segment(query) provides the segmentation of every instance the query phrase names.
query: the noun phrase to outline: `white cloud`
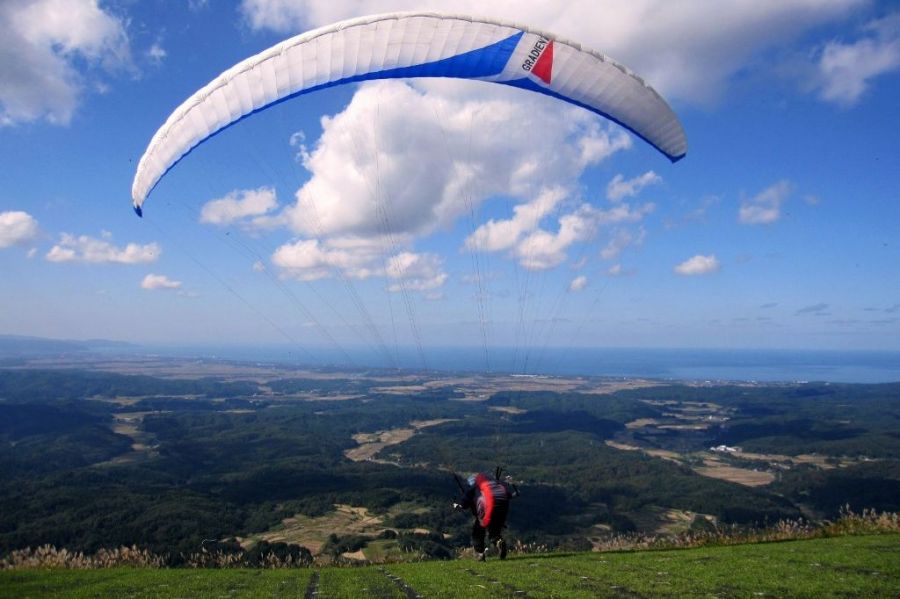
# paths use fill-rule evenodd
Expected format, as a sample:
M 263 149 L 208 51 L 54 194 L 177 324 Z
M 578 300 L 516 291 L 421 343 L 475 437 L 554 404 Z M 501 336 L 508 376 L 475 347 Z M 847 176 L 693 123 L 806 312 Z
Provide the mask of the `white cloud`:
M 292 142 L 312 176 L 296 193 L 296 202 L 268 220 L 283 223 L 300 235 L 303 240 L 280 249 L 276 264 L 289 270 L 291 276 L 319 278 L 329 275 L 329 269 L 338 268 L 352 276 L 386 276 L 382 257 L 408 251 L 414 241 L 441 228 L 450 228 L 459 218 L 473 218 L 479 204 L 489 197 L 507 197 L 524 203 L 515 207 L 512 221 L 493 221 L 481 226 L 467 241 L 469 248 L 487 251 L 511 250 L 539 230 L 539 222 L 567 198 L 567 188 L 589 166 L 630 145 L 628 134 L 578 108 L 561 106 L 558 101 L 508 88 L 490 93 L 485 85 L 452 81 L 427 81 L 411 84 L 395 80 L 362 85 L 344 111 L 323 119 L 323 134 L 311 150 L 296 136 Z M 545 241 L 537 236 L 528 242 L 542 255 Z M 555 241 L 557 255 L 572 239 L 560 238 Z
M 900 12 L 868 24 L 861 39 L 848 43 L 832 41 L 825 45 L 821 53 L 817 67 L 819 95 L 822 99 L 847 107 L 857 104 L 869 87 L 874 78 L 900 68 Z
M 394 293 L 406 290 L 430 292 L 443 286 L 449 276 L 442 269 L 442 260 L 434 254 L 417 254 L 409 252 L 403 252 L 389 258 L 386 265 L 386 276 L 397 281 L 387 288 Z M 432 300 L 440 297 L 432 292 Z
M 302 130 L 298 130 L 290 135 L 289 140 L 289 145 L 292 147 L 302 147 L 306 139 L 306 133 Z
M 621 174 L 617 174 L 608 184 L 606 193 L 607 199 L 614 202 L 618 202 L 625 198 L 637 196 L 646 186 L 662 183 L 662 178 L 653 171 L 649 171 L 641 175 L 631 179 L 625 180 Z
M 264 216 L 278 207 L 275 189 L 268 187 L 261 187 L 254 190 L 234 190 L 222 198 L 208 201 L 201 209 L 200 222 L 221 226 L 229 225 L 242 220 L 247 224 L 261 224 L 261 220 L 248 218 Z
M 101 8 L 96 0 L 3 0 L 0 4 L 0 29 L 3 33 L 0 43 L 0 126 L 44 119 L 51 123 L 66 124 L 70 121 L 85 88 L 85 71 L 94 67 L 113 70 L 128 66 L 130 62 L 129 45 L 123 21 Z
M 272 30 L 287 34 L 361 15 L 405 10 L 432 11 L 480 15 L 529 25 L 568 38 L 605 53 L 633 69 L 667 97 L 696 102 L 707 102 L 720 94 L 732 76 L 752 68 L 771 70 L 771 62 L 759 59 L 765 52 L 777 49 L 816 27 L 839 20 L 868 4 L 870 0 L 785 0 L 770 2 L 697 0 L 676 2 L 669 0 L 568 0 L 561 11 L 558 3 L 542 0 L 495 0 L 487 4 L 480 0 L 274 0 L 243 0 L 241 10 L 251 28 Z
M 641 245 L 646 237 L 646 231 L 642 226 L 636 233 L 625 229 L 621 229 L 615 232 L 599 255 L 605 260 L 614 260 L 627 248 L 634 245 Z
M 580 163 L 583 165 L 595 164 L 603 161 L 617 152 L 630 149 L 632 145 L 631 137 L 624 135 L 596 135 L 585 136 L 578 140 L 577 144 L 580 150 Z M 595 131 L 599 131 L 599 126 L 595 123 L 591 125 Z
M 545 188 L 565 185 L 578 178 L 585 167 L 601 159 L 601 153 L 585 153 L 582 144 L 602 140 L 611 148 L 622 148 L 627 135 L 617 128 L 602 126 L 588 111 L 560 105 L 559 101 L 506 88 L 489 94 L 481 83 L 433 80 L 412 84 L 396 81 L 374 82 L 360 87 L 345 110 L 335 116 L 323 118 L 323 133 L 313 150 L 304 154 L 304 165 L 313 176 L 296 194 L 298 202 L 284 211 L 292 230 L 308 236 L 353 235 L 424 234 L 451 224 L 457 218 L 474 210 L 485 198 L 499 194 L 526 198 Z
M 155 42 L 146 52 L 147 57 L 153 65 L 158 65 L 162 63 L 163 59 L 167 56 L 166 50 L 161 46 L 160 42 Z
M 356 240 L 360 243 L 353 243 L 350 239 L 329 240 L 323 243 L 316 239 L 303 239 L 280 246 L 273 254 L 272 262 L 290 276 L 302 280 L 314 280 L 329 277 L 337 269 L 352 277 L 363 278 L 376 274 L 375 265 L 380 255 L 379 248 L 366 240 Z
M 384 250 L 389 247 L 389 239 L 368 239 L 356 237 L 341 237 L 321 241 L 314 239 L 299 240 L 280 246 L 272 256 L 272 262 L 288 276 L 307 281 L 325 278 L 338 274 L 352 278 L 364 279 L 375 276 L 385 277 L 393 281 L 388 287 L 389 291 L 424 291 L 430 300 L 442 297 L 435 290 L 443 286 L 449 276 L 443 271 L 441 258 L 433 254 L 421 254 L 405 251 L 384 258 Z
M 307 18 L 307 14 L 311 7 L 305 2 L 290 2 L 278 0 L 241 0 L 241 10 L 253 29 L 269 29 L 281 33 L 286 33 L 292 30 L 301 30 L 308 27 L 311 21 Z
M 528 202 L 515 206 L 513 210 L 515 216 L 506 220 L 498 220 L 492 219 L 480 226 L 465 240 L 465 244 L 468 249 L 484 251 L 498 251 L 510 249 L 516 245 L 524 235 L 536 229 L 543 218 L 550 214 L 566 196 L 566 192 L 561 186 L 549 189 L 545 189 L 535 198 Z
M 582 275 L 575 278 L 570 282 L 569 287 L 569 292 L 578 292 L 583 290 L 587 286 L 588 280 L 586 276 Z
M 173 280 L 164 275 L 152 274 L 147 274 L 141 282 L 141 288 L 148 290 L 176 290 L 182 288 L 182 282 L 180 281 Z
M 35 240 L 39 232 L 39 228 L 36 219 L 26 212 L 22 211 L 8 211 L 4 212 L 0 212 L 0 248 L 4 248 L 16 245 L 26 245 Z
M 739 221 L 744 224 L 754 225 L 761 224 L 770 224 L 779 220 L 781 216 L 781 207 L 788 197 L 791 191 L 791 184 L 785 179 L 772 185 L 748 200 L 743 201 L 739 210 Z
M 559 226 L 557 232 L 552 233 L 542 229 L 537 229 L 522 239 L 514 250 L 514 254 L 522 266 L 531 270 L 540 270 L 552 268 L 562 263 L 567 257 L 566 251 L 572 244 L 589 240 L 593 237 L 599 224 L 603 217 L 603 212 L 587 204 L 584 204 L 575 211 L 559 218 Z
M 713 255 L 697 255 L 676 266 L 674 270 L 677 274 L 687 276 L 692 276 L 708 274 L 718 271 L 720 268 L 720 264 L 717 258 Z
M 117 263 L 124 264 L 150 263 L 157 260 L 161 252 L 160 246 L 155 242 L 143 245 L 131 243 L 121 248 L 104 239 L 98 239 L 83 235 L 77 237 L 63 232 L 58 243 L 52 247 L 45 257 L 48 261 L 55 262 Z
M 588 241 L 594 237 L 599 227 L 618 223 L 639 222 L 656 207 L 651 203 L 636 206 L 620 203 L 607 210 L 599 209 L 585 202 L 569 213 L 558 217 L 556 233 L 541 228 L 540 223 L 564 198 L 564 190 L 560 188 L 545 190 L 532 201 L 515 207 L 513 218 L 505 220 L 493 219 L 477 228 L 466 240 L 466 247 L 483 251 L 510 251 L 523 267 L 533 270 L 541 270 L 556 267 L 567 258 L 566 250 L 573 244 Z M 628 243 L 636 242 L 637 237 L 631 236 Z

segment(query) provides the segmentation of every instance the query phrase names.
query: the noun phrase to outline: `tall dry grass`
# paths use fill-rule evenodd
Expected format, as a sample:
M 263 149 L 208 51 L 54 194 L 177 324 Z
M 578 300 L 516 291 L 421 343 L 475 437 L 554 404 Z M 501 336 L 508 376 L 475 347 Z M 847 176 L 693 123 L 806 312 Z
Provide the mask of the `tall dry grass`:
M 835 520 L 817 524 L 802 520 L 781 521 L 772 526 L 761 528 L 743 528 L 735 526 L 719 526 L 715 530 L 687 532 L 673 535 L 624 534 L 611 536 L 595 542 L 595 550 L 602 551 L 691 548 L 705 546 L 730 545 L 866 534 L 900 533 L 900 514 L 870 510 L 855 513 L 846 505 Z M 0 559 L 0 569 L 50 568 L 69 569 L 98 569 L 124 566 L 154 568 L 161 568 L 172 564 L 166 558 L 135 546 L 101 550 L 89 555 L 45 545 L 40 547 L 17 550 Z M 307 567 L 311 565 L 309 559 L 288 555 L 281 557 L 273 553 L 265 555 L 254 564 L 248 563 L 243 552 L 205 551 L 179 557 L 178 563 L 191 568 L 235 568 L 239 567 L 280 568 Z M 510 548 L 511 553 L 545 553 L 554 550 L 545 544 L 513 542 Z M 425 556 L 406 556 L 414 561 Z M 336 562 L 331 565 L 343 565 Z
M 168 558 L 134 546 L 111 549 L 101 549 L 93 554 L 85 554 L 45 545 L 40 547 L 17 550 L 0 559 L 0 569 L 52 568 L 57 569 L 99 569 L 125 566 L 147 568 L 161 568 L 173 566 L 173 558 Z M 250 567 L 267 569 L 305 567 L 310 565 L 310 560 L 291 555 L 279 556 L 273 553 L 262 555 L 251 564 L 243 552 L 205 551 L 199 553 L 181 554 L 175 562 L 182 567 L 193 568 L 243 568 Z
M 301 557 L 289 556 L 279 556 L 273 553 L 266 554 L 260 558 L 258 562 L 251 564 L 246 560 L 244 555 L 239 553 L 211 552 L 209 553 L 198 553 L 187 555 L 184 561 L 185 566 L 192 568 L 243 568 L 250 567 L 268 569 L 307 567 L 311 565 L 310 561 Z
M 814 523 L 801 519 L 780 521 L 771 526 L 759 528 L 750 528 L 733 525 L 718 526 L 712 531 L 691 531 L 670 535 L 629 534 L 612 536 L 595 542 L 595 550 L 604 551 L 693 548 L 705 546 L 728 545 L 784 541 L 850 535 L 900 533 L 900 514 L 891 512 L 879 512 L 875 510 L 864 510 L 860 513 L 853 512 L 849 506 L 843 506 L 837 519 L 820 523 Z
M 101 549 L 93 554 L 87 555 L 81 552 L 72 552 L 64 548 L 60 549 L 50 545 L 46 545 L 36 548 L 30 548 L 14 551 L 0 560 L 0 569 L 43 568 L 80 569 L 98 569 L 124 566 L 158 568 L 165 566 L 165 559 L 145 549 L 141 549 L 135 546 L 110 549 Z

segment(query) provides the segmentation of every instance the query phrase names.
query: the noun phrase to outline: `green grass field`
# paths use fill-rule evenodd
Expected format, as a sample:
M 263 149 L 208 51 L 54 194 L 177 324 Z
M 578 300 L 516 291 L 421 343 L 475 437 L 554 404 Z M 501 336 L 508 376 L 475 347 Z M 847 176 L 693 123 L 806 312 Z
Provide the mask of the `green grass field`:
M 469 560 L 415 563 L 365 567 L 280 570 L 189 570 L 185 569 L 31 570 L 0 571 L 0 597 L 300 597 L 335 598 L 388 597 L 619 597 L 900 597 L 900 535 L 886 534 L 680 550 L 511 556 L 509 560 L 480 563 Z

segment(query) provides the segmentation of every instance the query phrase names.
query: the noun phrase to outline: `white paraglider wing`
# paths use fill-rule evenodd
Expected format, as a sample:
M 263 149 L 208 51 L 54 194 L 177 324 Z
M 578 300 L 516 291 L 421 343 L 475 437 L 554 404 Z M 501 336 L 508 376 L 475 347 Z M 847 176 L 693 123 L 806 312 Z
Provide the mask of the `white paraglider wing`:
M 464 16 L 427 13 L 398 13 L 347 20 L 293 37 L 241 62 L 227 70 L 180 105 L 155 134 L 140 161 L 132 187 L 133 204 L 137 213 L 156 184 L 178 161 L 200 143 L 244 117 L 293 96 L 336 85 L 374 79 L 424 77 L 452 77 L 496 82 L 550 95 L 602 115 L 626 127 L 674 161 L 686 155 L 687 143 L 681 123 L 662 97 L 629 70 L 601 54 L 547 34 L 516 25 Z

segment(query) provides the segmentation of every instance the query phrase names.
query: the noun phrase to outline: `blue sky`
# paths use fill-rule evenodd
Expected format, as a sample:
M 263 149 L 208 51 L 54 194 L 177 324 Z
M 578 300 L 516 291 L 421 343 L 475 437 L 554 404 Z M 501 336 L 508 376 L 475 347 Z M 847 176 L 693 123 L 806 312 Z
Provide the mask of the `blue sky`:
M 644 0 L 611 2 L 573 0 L 564 11 L 542 2 L 394 1 L 94 2 L 90 0 L 7 0 L 0 8 L 5 35 L 0 50 L 0 333 L 77 339 L 98 338 L 164 344 L 290 344 L 339 348 L 455 345 L 537 347 L 543 346 L 900 349 L 900 157 L 900 15 L 894 3 L 862 0 L 787 0 L 777 3 Z M 394 81 L 336 88 L 295 99 L 249 118 L 199 147 L 166 176 L 147 202 L 144 220 L 131 212 L 130 190 L 137 162 L 157 128 L 182 101 L 230 66 L 292 35 L 346 18 L 410 8 L 478 14 L 530 24 L 601 51 L 632 68 L 667 98 L 688 131 L 689 155 L 673 165 L 646 143 L 586 112 L 534 94 L 481 83 Z M 415 206 L 381 216 L 365 207 L 406 195 L 425 203 L 436 217 L 424 219 Z M 376 165 L 381 176 L 354 184 L 347 171 Z M 456 160 L 478 171 L 466 184 L 446 167 Z M 587 226 L 586 232 L 567 238 L 563 221 Z M 585 143 L 596 149 L 589 162 L 576 159 Z M 536 159 L 540 168 L 521 176 L 522 166 Z

